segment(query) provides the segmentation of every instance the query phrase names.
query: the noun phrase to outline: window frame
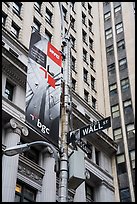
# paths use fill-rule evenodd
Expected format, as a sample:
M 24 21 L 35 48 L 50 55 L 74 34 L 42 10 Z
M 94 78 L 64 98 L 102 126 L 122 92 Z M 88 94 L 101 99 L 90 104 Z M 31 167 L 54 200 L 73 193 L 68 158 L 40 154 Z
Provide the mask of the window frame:
M 120 115 L 119 105 L 117 104 L 118 105 L 111 106 L 111 110 L 112 116 L 113 119 L 119 117 Z M 117 106 L 117 109 L 113 111 L 114 107 L 115 109 Z

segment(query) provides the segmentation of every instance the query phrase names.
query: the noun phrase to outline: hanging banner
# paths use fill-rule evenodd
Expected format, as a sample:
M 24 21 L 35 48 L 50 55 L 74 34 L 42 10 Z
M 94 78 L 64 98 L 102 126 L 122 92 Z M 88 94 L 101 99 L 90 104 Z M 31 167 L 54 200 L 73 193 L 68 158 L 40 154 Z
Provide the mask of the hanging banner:
M 29 51 L 28 62 L 27 78 L 26 95 L 26 122 L 43 136 L 57 146 L 58 145 L 59 133 L 60 106 L 61 84 L 62 72 L 61 74 L 62 64 L 62 56 L 60 52 L 45 38 L 41 36 L 37 31 L 33 31 L 31 35 Z

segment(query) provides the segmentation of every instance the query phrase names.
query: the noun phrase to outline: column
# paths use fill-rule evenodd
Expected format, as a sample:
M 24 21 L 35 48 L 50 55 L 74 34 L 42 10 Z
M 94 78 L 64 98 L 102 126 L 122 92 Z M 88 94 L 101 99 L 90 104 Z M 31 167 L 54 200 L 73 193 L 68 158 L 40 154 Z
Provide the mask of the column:
M 46 152 L 42 155 L 43 157 L 40 162 L 42 166 L 45 170 L 45 174 L 43 178 L 42 185 L 42 191 L 38 193 L 36 200 L 36 202 L 56 202 L 56 172 L 54 170 L 55 164 L 55 160 L 53 156 L 53 153 L 49 152 L 48 153 L 48 148 L 45 148 Z
M 3 155 L 2 160 L 2 202 L 14 202 L 15 192 L 16 183 L 18 166 L 18 162 L 19 154 L 14 156 L 9 156 Z M 5 129 L 5 133 L 4 144 L 6 147 L 11 147 L 17 145 L 18 142 L 20 142 L 20 138 L 22 133 L 25 136 L 29 135 L 28 134 L 28 129 L 14 118 L 12 118 L 9 123 L 6 124 Z
M 85 187 L 85 182 L 83 182 L 76 190 L 74 198 L 74 202 L 86 202 L 86 198 Z

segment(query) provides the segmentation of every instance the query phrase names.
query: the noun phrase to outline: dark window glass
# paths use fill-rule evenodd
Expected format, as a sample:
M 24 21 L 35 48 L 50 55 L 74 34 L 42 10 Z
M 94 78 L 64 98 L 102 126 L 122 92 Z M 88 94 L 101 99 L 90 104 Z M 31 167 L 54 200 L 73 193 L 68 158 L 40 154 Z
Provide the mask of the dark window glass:
M 22 4 L 21 2 L 13 2 L 13 10 L 16 14 L 20 15 Z
M 124 188 L 126 189 L 120 189 L 120 194 L 121 202 L 131 202 L 131 200 L 129 188 Z
M 11 101 L 12 101 L 13 97 L 14 86 L 8 81 L 6 82 L 5 93 L 5 97 L 9 99 Z

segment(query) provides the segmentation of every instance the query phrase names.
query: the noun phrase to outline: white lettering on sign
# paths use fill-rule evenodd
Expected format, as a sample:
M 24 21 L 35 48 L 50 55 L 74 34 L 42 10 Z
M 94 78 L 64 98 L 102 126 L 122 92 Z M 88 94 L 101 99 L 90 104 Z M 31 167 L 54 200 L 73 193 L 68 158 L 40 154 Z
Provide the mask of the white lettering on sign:
M 54 52 L 55 51 L 50 48 L 49 52 L 50 51 L 57 59 L 59 59 L 59 55 L 58 54 Z
M 103 125 L 102 127 L 100 123 L 99 122 L 97 126 L 97 124 L 92 126 L 91 125 L 83 129 L 82 132 L 83 136 L 84 136 L 91 133 L 92 131 L 92 133 L 97 131 L 103 129 Z

